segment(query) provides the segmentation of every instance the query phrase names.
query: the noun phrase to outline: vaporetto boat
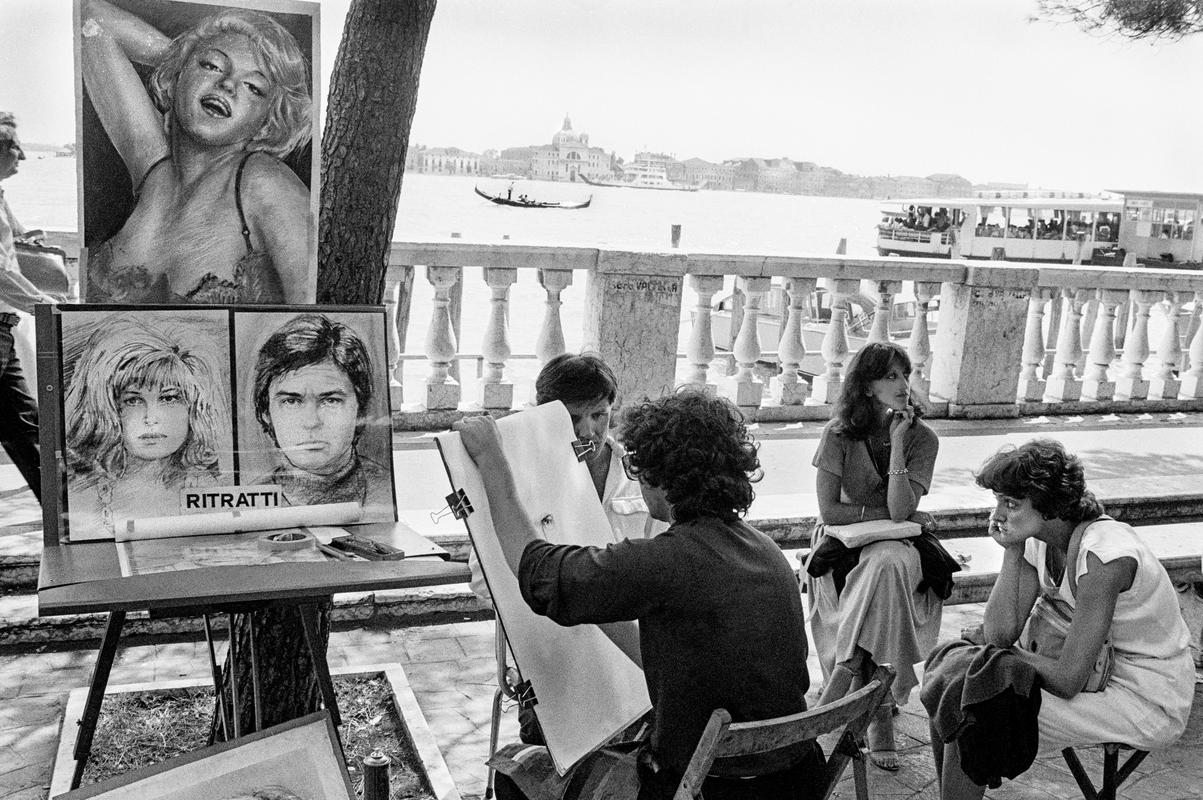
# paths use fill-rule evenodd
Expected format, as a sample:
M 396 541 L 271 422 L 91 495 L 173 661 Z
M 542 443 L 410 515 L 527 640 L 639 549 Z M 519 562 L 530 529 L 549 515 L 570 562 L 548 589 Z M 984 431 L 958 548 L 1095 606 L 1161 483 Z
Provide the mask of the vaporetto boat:
M 953 257 L 1015 261 L 1090 263 L 1113 258 L 1117 248 L 1123 200 L 1092 197 L 1065 198 L 1043 197 L 916 198 L 890 201 L 877 230 L 877 250 L 880 256 Z

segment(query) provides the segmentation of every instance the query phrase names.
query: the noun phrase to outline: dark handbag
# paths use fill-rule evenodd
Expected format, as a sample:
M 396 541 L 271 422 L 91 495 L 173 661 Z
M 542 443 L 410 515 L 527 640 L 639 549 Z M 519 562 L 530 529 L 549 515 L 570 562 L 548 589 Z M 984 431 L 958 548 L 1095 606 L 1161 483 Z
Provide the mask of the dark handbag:
M 15 241 L 15 247 L 19 269 L 23 276 L 42 292 L 52 296 L 66 298 L 69 293 L 71 279 L 66 264 L 66 251 L 60 248 L 20 241 Z
M 1032 609 L 1018 644 L 1023 649 L 1055 659 L 1060 656 L 1072 622 L 1073 608 L 1063 599 L 1047 592 L 1043 588 Z M 1082 692 L 1101 692 L 1107 687 L 1114 665 L 1114 649 L 1109 636 L 1101 648 L 1090 676 Z M 1083 534 L 1088 526 L 1085 522 L 1076 529 L 1070 539 L 1065 566 L 1071 595 L 1076 598 L 1076 586 L 1075 565 Z

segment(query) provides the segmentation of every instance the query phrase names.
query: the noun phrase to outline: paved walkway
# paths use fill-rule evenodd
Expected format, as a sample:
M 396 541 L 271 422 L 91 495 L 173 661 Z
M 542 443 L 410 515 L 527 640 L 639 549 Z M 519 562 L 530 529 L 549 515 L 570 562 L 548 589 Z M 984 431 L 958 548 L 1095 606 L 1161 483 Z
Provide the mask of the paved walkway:
M 358 629 L 332 635 L 329 656 L 332 668 L 397 662 L 402 665 L 457 786 L 464 798 L 478 798 L 483 794 L 491 699 L 494 690 L 493 627 L 492 622 L 466 622 L 395 630 Z M 59 733 L 68 692 L 87 683 L 94 654 L 79 650 L 0 655 L 0 799 L 39 800 L 46 797 Z M 1186 735 L 1171 749 L 1151 755 L 1120 795 L 1131 800 L 1170 800 L 1203 797 L 1203 685 L 1197 684 L 1195 706 Z M 903 769 L 894 775 L 870 766 L 871 793 L 878 798 L 937 798 L 926 716 L 916 695 L 897 719 L 896 731 Z M 121 650 L 111 676 L 111 686 L 188 678 L 203 682 L 208 678 L 203 642 L 127 646 Z M 1027 774 L 986 795 L 995 800 L 1049 800 L 1076 796 L 1072 778 L 1058 758 L 1039 761 Z M 946 608 L 943 635 L 954 637 L 961 628 L 980 621 L 981 604 Z M 1184 593 L 1185 609 L 1196 635 L 1203 623 L 1203 603 Z M 511 741 L 517 734 L 516 712 L 511 709 L 504 716 L 501 741 Z M 813 654 L 809 665 L 814 701 L 821 678 Z M 835 798 L 853 798 L 850 769 Z M 1102 757 L 1093 750 L 1083 759 L 1090 769 L 1097 769 Z
M 942 443 L 932 495 L 923 502 L 927 510 L 985 507 L 990 496 L 973 485 L 972 470 L 1000 446 L 1040 435 L 1056 436 L 1085 460 L 1090 484 L 1102 498 L 1203 491 L 1203 414 L 1137 415 L 982 422 L 935 421 Z M 404 667 L 461 793 L 470 799 L 483 793 L 490 703 L 494 686 L 492 622 L 465 622 L 390 630 L 359 629 L 333 634 L 329 658 L 333 667 L 399 662 Z M 67 693 L 87 683 L 94 657 L 90 649 L 0 654 L 0 798 L 45 798 Z M 761 518 L 815 514 L 813 467 L 809 467 L 822 425 L 815 423 L 757 426 L 765 475 L 750 517 Z M 1196 701 L 1187 734 L 1173 749 L 1151 756 L 1120 796 L 1153 800 L 1203 797 L 1203 707 L 1196 687 Z M 917 697 L 905 708 L 896 725 L 904 769 L 894 775 L 870 768 L 874 797 L 936 798 L 926 721 Z M 429 523 L 427 516 L 448 490 L 429 436 L 397 436 L 394 457 L 398 472 L 398 500 L 404 516 Z M 127 646 L 120 651 L 109 685 L 187 678 L 207 679 L 207 662 L 200 642 Z M 37 542 L 30 534 L 40 530 L 40 510 L 13 467 L 0 457 L 0 552 L 6 542 Z M 1038 763 L 1028 774 L 987 795 L 992 798 L 1057 798 L 1077 796 L 1065 765 L 1054 759 Z M 944 634 L 951 636 L 980 616 L 981 606 L 959 606 L 946 609 Z M 1203 602 L 1183 593 L 1184 608 L 1195 638 L 1203 626 Z M 509 712 L 502 726 L 503 741 L 516 735 L 515 713 Z M 819 670 L 811 659 L 812 686 L 819 687 Z M 1101 759 L 1092 753 L 1085 762 L 1093 770 Z M 852 797 L 849 782 L 836 797 Z M 437 533 L 454 532 L 445 523 Z

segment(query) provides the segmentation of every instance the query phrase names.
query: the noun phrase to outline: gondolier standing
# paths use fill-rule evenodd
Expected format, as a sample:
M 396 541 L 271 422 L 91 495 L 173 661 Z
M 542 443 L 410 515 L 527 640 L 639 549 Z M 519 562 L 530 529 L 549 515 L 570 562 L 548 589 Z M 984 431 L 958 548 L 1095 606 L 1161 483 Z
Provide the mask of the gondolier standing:
M 0 187 L 0 443 L 40 502 L 41 496 L 37 405 L 27 384 L 14 345 L 14 328 L 20 320 L 16 311 L 32 313 L 33 306 L 40 303 L 56 303 L 56 299 L 40 291 L 20 273 L 16 255 L 15 238 L 25 232 L 11 212 Z M 18 162 L 25 158 L 16 130 L 15 118 L 10 112 L 0 112 L 0 182 L 16 174 Z

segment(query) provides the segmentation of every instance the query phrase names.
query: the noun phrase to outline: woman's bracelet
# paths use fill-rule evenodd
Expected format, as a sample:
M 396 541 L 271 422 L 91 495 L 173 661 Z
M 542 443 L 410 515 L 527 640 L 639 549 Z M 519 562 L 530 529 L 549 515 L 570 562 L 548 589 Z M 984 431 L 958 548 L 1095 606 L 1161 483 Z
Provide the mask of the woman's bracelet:
M 887 470 L 887 476 L 900 475 L 905 475 L 909 473 L 909 469 L 905 467 L 898 469 L 893 469 Z

